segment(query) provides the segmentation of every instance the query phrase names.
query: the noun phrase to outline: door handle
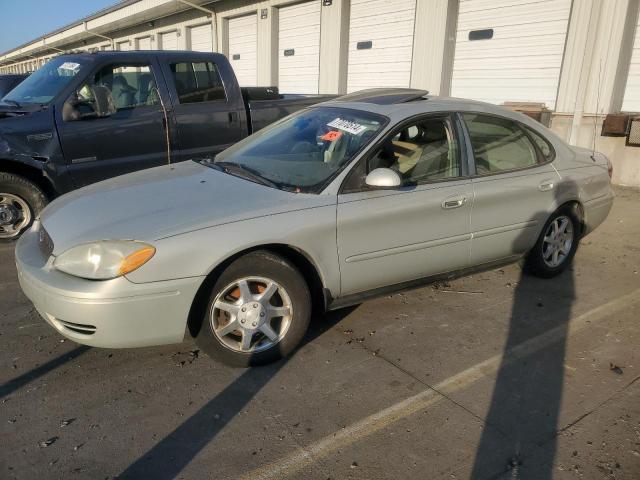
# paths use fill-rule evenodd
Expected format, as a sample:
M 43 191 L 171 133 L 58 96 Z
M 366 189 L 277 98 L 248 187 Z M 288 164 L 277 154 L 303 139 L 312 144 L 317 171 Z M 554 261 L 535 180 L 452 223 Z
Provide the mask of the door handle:
M 445 209 L 452 209 L 462 207 L 466 202 L 467 201 L 466 197 L 457 197 L 455 198 L 451 198 L 445 199 L 442 203 L 442 208 Z
M 237 118 L 237 113 L 235 112 L 229 112 L 228 115 L 228 119 L 230 124 L 235 123 Z
M 555 185 L 553 181 L 552 181 L 547 180 L 538 185 L 538 189 L 543 192 L 549 191 L 553 190 L 553 189 Z

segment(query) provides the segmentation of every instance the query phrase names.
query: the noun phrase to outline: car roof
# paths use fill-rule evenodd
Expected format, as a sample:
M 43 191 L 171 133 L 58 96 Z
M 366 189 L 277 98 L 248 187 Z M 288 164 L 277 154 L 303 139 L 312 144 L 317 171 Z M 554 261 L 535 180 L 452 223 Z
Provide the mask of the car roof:
M 525 124 L 537 130 L 542 130 L 549 132 L 542 124 L 523 114 L 497 105 L 479 101 L 453 97 L 430 95 L 425 90 L 409 89 L 370 89 L 343 96 L 322 104 L 323 105 L 360 110 L 383 115 L 389 118 L 392 124 L 396 123 L 419 114 L 445 112 L 471 112 L 502 116 Z M 396 101 L 389 102 L 388 99 L 396 99 Z

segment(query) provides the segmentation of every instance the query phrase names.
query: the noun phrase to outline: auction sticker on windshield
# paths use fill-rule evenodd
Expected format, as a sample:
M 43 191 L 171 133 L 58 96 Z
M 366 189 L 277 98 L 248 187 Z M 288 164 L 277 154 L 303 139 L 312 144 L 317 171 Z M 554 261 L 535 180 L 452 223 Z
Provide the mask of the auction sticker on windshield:
M 338 117 L 326 125 L 335 128 L 345 131 L 354 135 L 358 135 L 367 129 L 367 127 L 358 123 L 342 119 Z
M 57 68 L 64 70 L 69 70 L 74 71 L 74 72 L 80 68 L 80 64 L 79 63 L 71 62 L 65 62 Z

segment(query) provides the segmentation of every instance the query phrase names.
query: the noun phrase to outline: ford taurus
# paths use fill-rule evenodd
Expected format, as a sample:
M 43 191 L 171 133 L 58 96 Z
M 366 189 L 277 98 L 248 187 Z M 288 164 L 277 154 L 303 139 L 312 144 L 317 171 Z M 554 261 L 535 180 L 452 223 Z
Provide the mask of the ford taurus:
M 249 137 L 215 157 L 168 165 L 111 179 L 65 195 L 48 206 L 16 246 L 16 260 L 22 289 L 51 327 L 76 342 L 101 347 L 137 347 L 180 342 L 190 334 L 210 356 L 233 365 L 259 365 L 289 354 L 303 338 L 313 311 L 340 308 L 376 296 L 443 278 L 522 259 L 531 275 L 554 277 L 571 263 L 580 239 L 606 219 L 612 204 L 611 165 L 604 155 L 571 146 L 543 126 L 524 115 L 480 102 L 433 97 L 416 90 L 375 90 L 356 93 L 303 110 Z

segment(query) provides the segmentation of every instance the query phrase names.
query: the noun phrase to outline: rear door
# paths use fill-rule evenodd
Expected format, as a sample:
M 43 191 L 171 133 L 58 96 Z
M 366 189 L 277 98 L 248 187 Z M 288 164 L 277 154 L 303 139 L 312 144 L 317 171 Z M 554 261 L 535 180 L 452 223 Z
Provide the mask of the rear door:
M 551 145 L 545 153 L 537 145 L 538 141 L 545 142 L 541 137 L 535 138 L 527 128 L 517 122 L 495 115 L 464 113 L 462 117 L 466 126 L 472 147 L 476 174 L 472 180 L 474 195 L 474 206 L 471 222 L 472 241 L 471 248 L 471 261 L 474 266 L 524 253 L 533 246 L 555 197 L 559 176 L 551 164 L 553 152 Z
M 337 216 L 337 234 L 341 279 L 341 295 L 349 295 L 385 287 L 464 268 L 468 265 L 470 244 L 470 216 L 473 203 L 473 193 L 470 179 L 466 173 L 465 152 L 459 148 L 460 129 L 455 119 L 447 115 L 424 117 L 403 126 L 394 132 L 378 146 L 370 157 L 355 167 L 338 197 Z M 391 189 L 375 189 L 364 185 L 364 175 L 377 168 L 390 168 L 398 172 L 402 179 L 402 186 Z
M 157 93 L 167 96 L 162 82 L 158 82 L 159 66 L 155 60 L 139 62 L 125 60 L 101 65 L 89 76 L 87 81 L 73 94 L 79 100 L 91 101 L 91 85 L 105 85 L 111 92 L 118 112 L 107 118 L 91 118 L 66 122 L 62 120 L 62 108 L 56 109 L 56 119 L 64 155 L 70 172 L 77 186 L 85 185 L 118 175 L 159 165 L 166 161 L 166 145 L 163 113 Z M 85 105 L 85 113 L 91 110 Z
M 168 80 L 173 107 L 173 112 L 177 127 L 179 140 L 179 147 L 178 157 L 183 160 L 200 157 L 213 156 L 246 136 L 247 129 L 244 112 L 244 105 L 241 92 L 233 80 L 233 72 L 227 67 L 215 63 L 210 57 L 204 56 L 200 59 L 192 56 L 186 61 L 178 55 L 174 58 L 168 56 L 163 65 L 165 76 Z

